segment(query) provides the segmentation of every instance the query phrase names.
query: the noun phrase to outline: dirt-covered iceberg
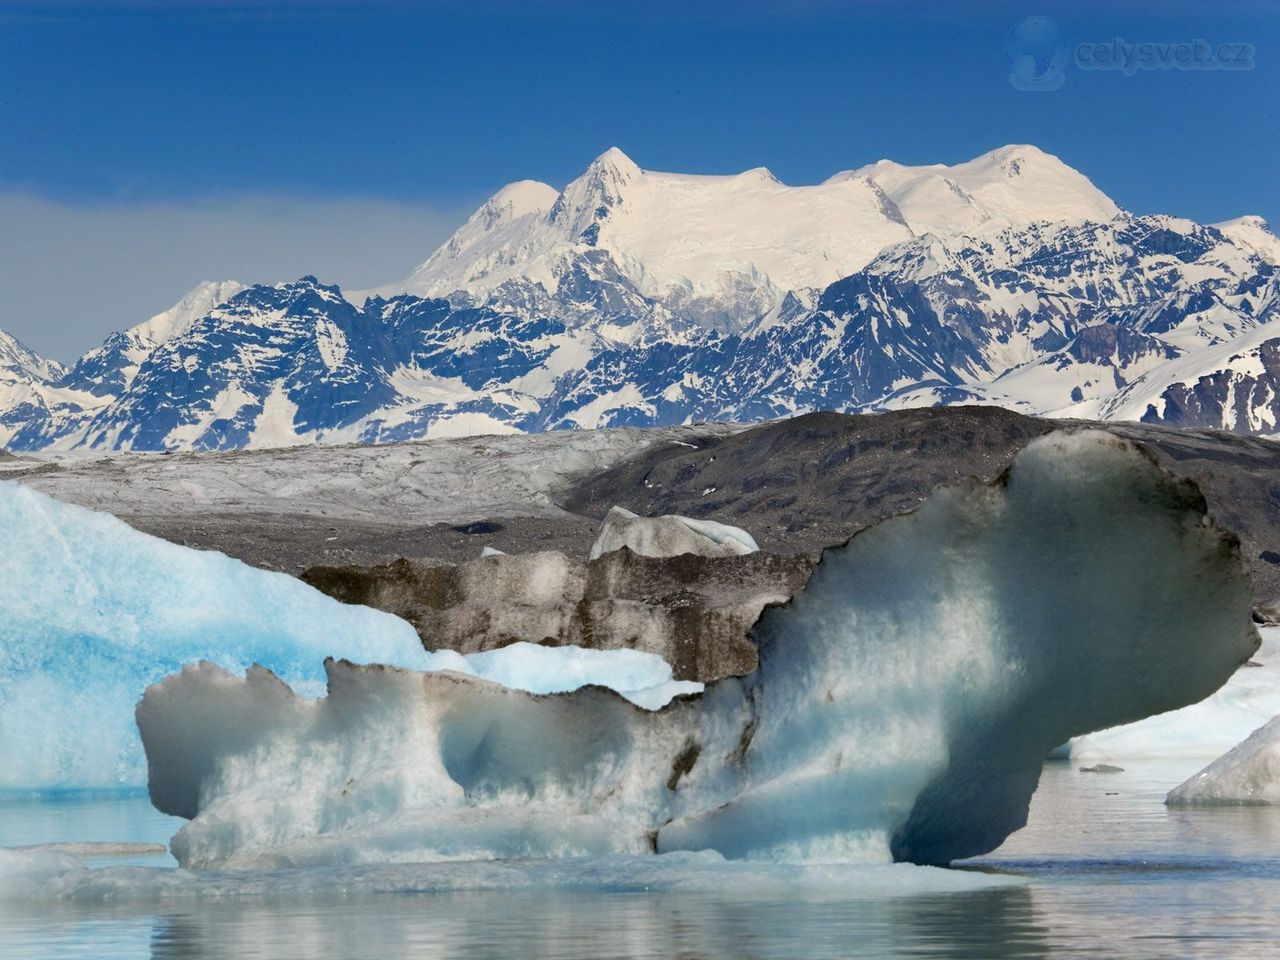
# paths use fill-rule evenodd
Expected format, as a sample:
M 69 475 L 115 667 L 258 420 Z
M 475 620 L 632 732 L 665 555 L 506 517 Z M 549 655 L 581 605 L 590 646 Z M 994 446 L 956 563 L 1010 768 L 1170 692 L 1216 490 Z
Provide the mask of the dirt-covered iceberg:
M 806 589 L 787 603 L 766 609 L 754 631 L 761 665 L 746 678 L 721 680 L 652 714 L 601 688 L 540 697 L 467 676 L 327 662 L 328 698 L 304 701 L 265 669 L 238 678 L 210 664 L 193 665 L 148 690 L 136 712 L 149 763 L 151 797 L 160 810 L 192 819 L 172 843 L 184 865 L 260 865 L 621 854 L 707 849 L 737 859 L 944 862 L 989 851 L 1023 823 L 1044 756 L 1070 737 L 1182 706 L 1211 694 L 1257 647 L 1247 580 L 1234 538 L 1209 524 L 1198 489 L 1158 468 L 1141 450 L 1106 433 L 1053 434 L 1029 445 L 994 486 L 972 482 L 938 492 L 913 513 L 886 520 L 825 553 Z

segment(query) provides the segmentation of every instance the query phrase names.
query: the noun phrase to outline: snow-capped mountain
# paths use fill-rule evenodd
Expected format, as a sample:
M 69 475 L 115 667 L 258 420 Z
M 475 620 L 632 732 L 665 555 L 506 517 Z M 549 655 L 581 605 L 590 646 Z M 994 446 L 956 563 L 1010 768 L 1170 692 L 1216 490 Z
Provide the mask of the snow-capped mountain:
M 823 288 L 864 266 L 884 247 L 926 232 L 970 232 L 1041 221 L 1108 220 L 1121 211 L 1082 175 L 1034 147 L 1012 145 L 957 166 L 906 167 L 886 161 L 836 175 L 816 186 L 787 186 L 762 167 L 731 176 L 700 176 L 644 171 L 616 147 L 605 152 L 562 191 L 530 180 L 512 184 L 494 196 L 438 251 L 403 282 L 381 289 L 382 294 L 490 298 L 508 285 L 537 284 L 554 298 L 588 261 L 607 260 L 613 272 L 642 296 L 655 300 L 674 315 L 731 331 L 779 306 L 789 292 L 811 302 Z
M 1258 433 L 1280 433 L 1280 299 L 1280 239 L 1256 216 L 1208 227 L 1171 216 L 1131 216 L 1063 162 L 1031 147 L 1017 145 L 953 166 L 905 167 L 885 160 L 808 187 L 787 187 L 762 168 L 723 178 L 644 172 L 617 149 L 608 151 L 563 190 L 526 180 L 502 189 L 405 281 L 368 294 L 348 294 L 311 278 L 274 285 L 203 284 L 172 308 L 108 340 L 66 370 L 0 339 L 0 442 L 15 449 L 206 449 L 340 441 L 384 442 L 430 436 L 770 417 L 819 408 L 856 411 L 963 402 L 1002 404 L 1029 413 L 1202 425 Z
M 826 183 L 863 179 L 881 188 L 916 234 L 930 232 L 944 235 L 979 234 L 1038 221 L 1065 223 L 1106 222 L 1123 211 L 1079 172 L 1031 145 L 1006 146 L 959 165 L 907 166 L 886 160 L 832 176 Z
M 60 379 L 66 375 L 66 370 L 60 364 L 40 357 L 8 333 L 0 329 L 0 433 L 4 433 L 10 424 L 20 424 L 38 400 L 41 391 L 50 383 Z
M 61 365 L 53 361 L 42 358 L 9 334 L 0 330 L 0 383 L 11 384 L 47 380 L 64 374 L 65 370 Z

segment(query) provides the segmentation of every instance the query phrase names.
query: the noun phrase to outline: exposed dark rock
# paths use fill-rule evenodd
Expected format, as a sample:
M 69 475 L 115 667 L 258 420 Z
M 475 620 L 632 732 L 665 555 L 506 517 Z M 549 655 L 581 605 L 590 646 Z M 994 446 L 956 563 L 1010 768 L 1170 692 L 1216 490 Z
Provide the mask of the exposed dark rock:
M 738 525 L 749 531 L 765 551 L 814 553 L 887 516 L 915 508 L 938 486 L 973 476 L 989 481 L 999 475 L 1029 440 L 1057 428 L 1053 421 L 1029 418 L 997 408 L 953 407 L 857 416 L 823 412 L 768 423 L 736 435 L 707 441 L 697 450 L 675 444 L 582 481 L 561 503 L 572 512 L 601 519 L 614 503 L 645 516 L 676 514 Z
M 1264 341 L 1257 348 L 1257 358 L 1263 369 L 1255 374 L 1229 369 L 1221 369 L 1190 382 L 1172 383 L 1161 395 L 1163 410 L 1159 411 L 1149 404 L 1143 422 L 1166 422 L 1195 427 L 1224 425 L 1234 431 L 1249 433 L 1257 431 L 1259 422 L 1273 425 L 1280 417 L 1280 396 L 1275 389 L 1280 376 L 1280 338 Z
M 668 790 L 675 791 L 681 779 L 693 769 L 701 753 L 701 744 L 690 741 L 675 759 L 672 766 L 672 771 L 666 784 Z

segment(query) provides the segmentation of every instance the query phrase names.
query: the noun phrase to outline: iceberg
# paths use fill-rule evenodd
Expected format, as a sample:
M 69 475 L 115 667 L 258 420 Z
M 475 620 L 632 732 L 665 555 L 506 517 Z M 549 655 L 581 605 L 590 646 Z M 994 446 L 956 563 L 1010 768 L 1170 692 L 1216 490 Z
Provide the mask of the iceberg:
M 288 575 L 256 569 L 220 554 L 193 550 L 142 534 L 114 517 L 63 503 L 12 482 L 1 482 L 0 493 L 0 659 L 0 788 L 110 787 L 145 783 L 145 763 L 132 712 L 145 687 L 192 660 L 204 659 L 236 672 L 258 662 L 305 693 L 321 693 L 323 657 L 336 654 L 357 661 L 420 667 L 426 656 L 414 629 L 400 618 L 366 608 L 341 604 Z
M 647 518 L 615 505 L 608 512 L 598 535 L 589 552 L 589 559 L 594 560 L 608 553 L 626 547 L 642 557 L 671 557 L 689 553 L 705 556 L 736 556 L 756 552 L 760 549 L 753 537 L 741 528 L 717 522 L 672 515 Z
M 1171 791 L 1165 801 L 1172 806 L 1199 805 L 1280 805 L 1280 715 L 1253 732 L 1243 741 Z
M 760 653 L 758 669 L 646 712 L 610 690 L 589 686 L 570 693 L 535 695 L 459 672 L 425 672 L 327 659 L 327 696 L 306 700 L 265 667 L 237 676 L 212 663 L 191 664 L 148 689 L 137 709 L 154 806 L 189 820 L 170 845 L 186 867 L 289 867 L 514 858 L 610 857 L 707 850 L 730 860 L 940 864 L 989 851 L 1022 825 L 1045 756 L 1068 738 L 1186 706 L 1219 688 L 1258 647 L 1246 570 L 1235 538 L 1212 525 L 1195 484 L 1173 477 L 1136 446 L 1106 433 L 1052 433 L 1029 444 L 997 483 L 968 482 L 937 492 L 914 512 L 886 520 L 825 552 L 806 588 L 787 602 L 767 607 L 752 632 Z

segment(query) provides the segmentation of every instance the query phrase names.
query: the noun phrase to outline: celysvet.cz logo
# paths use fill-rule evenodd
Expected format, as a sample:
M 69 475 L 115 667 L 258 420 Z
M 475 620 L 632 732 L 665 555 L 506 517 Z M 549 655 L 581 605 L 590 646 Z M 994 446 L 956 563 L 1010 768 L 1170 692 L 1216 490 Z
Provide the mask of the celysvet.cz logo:
M 1009 82 L 1017 89 L 1027 91 L 1053 91 L 1064 86 L 1070 64 L 1081 70 L 1115 72 L 1130 76 L 1146 71 L 1169 70 L 1252 70 L 1254 66 L 1254 44 L 1239 42 L 1213 42 L 1200 38 L 1184 41 L 1133 41 L 1117 37 L 1071 44 L 1061 25 L 1048 17 L 1026 17 L 1010 31 L 1005 43 L 1005 51 L 1010 67 Z

